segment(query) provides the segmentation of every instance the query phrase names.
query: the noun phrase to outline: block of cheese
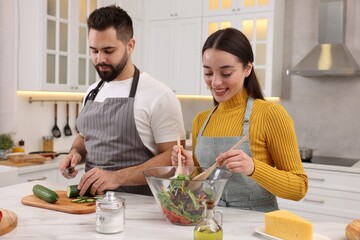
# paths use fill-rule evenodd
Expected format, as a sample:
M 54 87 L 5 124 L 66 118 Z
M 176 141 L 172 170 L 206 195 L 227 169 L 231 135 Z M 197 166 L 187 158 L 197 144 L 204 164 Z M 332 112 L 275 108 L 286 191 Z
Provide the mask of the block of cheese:
M 286 240 L 312 240 L 313 232 L 313 228 L 311 223 L 305 219 L 289 211 L 285 210 L 277 210 L 271 212 L 265 213 L 265 229 L 266 233 L 279 238 Z

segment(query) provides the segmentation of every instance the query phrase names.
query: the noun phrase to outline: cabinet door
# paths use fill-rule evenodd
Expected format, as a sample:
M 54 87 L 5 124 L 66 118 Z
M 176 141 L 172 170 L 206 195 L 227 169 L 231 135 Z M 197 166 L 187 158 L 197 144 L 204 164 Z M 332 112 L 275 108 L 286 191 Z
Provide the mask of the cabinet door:
M 148 16 L 149 20 L 159 20 L 179 18 L 185 18 L 200 17 L 202 14 L 202 0 L 152 0 L 147 3 L 148 5 Z
M 172 7 L 172 1 L 170 0 L 152 0 L 148 3 L 148 19 L 151 20 L 155 20 L 168 19 L 173 17 Z
M 174 40 L 175 43 L 172 47 L 174 48 L 173 65 L 174 69 L 173 78 L 175 82 L 175 94 L 200 94 L 200 85 L 202 81 L 201 68 L 201 22 L 200 18 L 190 18 L 188 19 L 174 20 L 174 29 L 175 33 Z
M 19 174 L 18 177 L 18 183 L 28 182 L 35 181 L 40 181 L 38 180 L 44 181 L 57 182 L 57 169 L 46 169 L 48 170 L 43 170 L 31 172 L 32 173 Z
M 70 1 L 54 0 L 35 0 L 30 3 L 27 1 L 19 1 L 20 20 L 19 23 L 19 34 L 24 37 L 19 44 L 19 90 L 35 90 L 62 91 L 83 92 L 91 83 L 95 82 L 95 78 L 96 74 L 90 59 L 87 42 L 87 33 L 86 18 L 97 6 L 97 0 Z
M 183 19 L 158 21 L 151 21 L 149 24 L 149 42 L 148 49 L 147 70 L 152 76 L 168 85 L 176 94 L 199 94 L 200 90 L 201 74 L 201 22 L 200 18 L 191 18 L 187 19 Z
M 239 14 L 253 12 L 258 12 L 269 11 L 274 10 L 274 0 L 204 0 L 203 7 L 203 12 L 204 16 L 215 16 L 231 14 Z
M 275 14 L 279 14 L 278 19 L 282 19 L 283 13 L 281 9 L 277 12 L 246 13 L 242 14 L 207 17 L 203 17 L 203 36 L 205 41 L 208 36 L 217 30 L 232 27 L 238 29 L 244 33 L 250 41 L 254 55 L 254 68 L 264 94 L 267 97 L 279 97 L 281 90 L 282 62 L 282 49 L 283 23 L 277 21 L 275 24 Z M 280 35 L 275 38 L 276 34 Z
M 175 85 L 173 79 L 174 75 L 172 67 L 175 60 L 173 54 L 174 46 L 173 33 L 173 21 L 163 20 L 165 21 L 150 21 L 148 25 L 149 29 L 149 42 L 147 46 L 148 51 L 147 62 L 146 67 L 147 65 L 146 71 L 155 78 L 169 86 L 171 89 L 175 90 Z

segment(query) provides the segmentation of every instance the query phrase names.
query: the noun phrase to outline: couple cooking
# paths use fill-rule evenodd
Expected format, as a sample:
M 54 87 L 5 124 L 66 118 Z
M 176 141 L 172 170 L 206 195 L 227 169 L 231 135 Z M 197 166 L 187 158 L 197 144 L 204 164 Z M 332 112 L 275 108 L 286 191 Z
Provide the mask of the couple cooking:
M 117 6 L 107 6 L 95 10 L 88 18 L 88 38 L 91 58 L 94 66 L 101 79 L 87 90 L 83 108 L 77 120 L 77 127 L 80 133 L 75 139 L 67 156 L 62 159 L 59 167 L 64 177 L 71 178 L 77 175 L 77 170 L 68 175 L 66 169 L 85 162 L 86 172 L 80 180 L 79 187 L 81 196 L 90 186 L 92 194 L 101 194 L 108 190 L 120 191 L 151 196 L 151 192 L 143 175 L 144 170 L 151 167 L 177 165 L 177 154 L 181 151 L 181 163 L 186 166 L 197 165 L 209 168 L 216 160 L 220 167 L 227 169 L 233 173 L 218 204 L 224 206 L 266 212 L 278 209 L 276 197 L 300 201 L 305 195 L 308 188 L 308 179 L 301 163 L 293 121 L 284 108 L 278 104 L 265 101 L 253 64 L 254 57 L 250 43 L 243 33 L 233 28 L 219 30 L 208 37 L 203 46 L 202 52 L 203 74 L 204 80 L 216 103 L 212 109 L 200 113 L 194 118 L 192 132 L 193 154 L 188 154 L 183 147 L 177 147 L 176 140 L 178 136 L 182 139 L 181 144 L 185 145 L 185 133 L 180 102 L 171 89 L 147 73 L 140 70 L 133 64 L 131 57 L 136 45 L 133 35 L 132 19 L 124 10 Z M 238 149 L 228 150 L 246 134 L 250 137 Z

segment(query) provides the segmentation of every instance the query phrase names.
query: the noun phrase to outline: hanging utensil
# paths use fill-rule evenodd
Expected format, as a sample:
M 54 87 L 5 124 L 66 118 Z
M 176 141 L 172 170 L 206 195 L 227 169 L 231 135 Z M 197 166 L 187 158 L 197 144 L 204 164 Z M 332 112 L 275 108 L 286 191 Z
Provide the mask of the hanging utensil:
M 72 134 L 71 127 L 70 129 L 69 122 L 69 103 L 66 103 L 66 124 L 64 128 L 65 137 L 66 136 L 71 136 Z
M 78 117 L 79 109 L 79 103 L 76 103 L 75 119 L 75 129 L 77 132 L 78 134 L 79 132 L 77 128 L 76 121 Z
M 60 138 L 61 136 L 61 132 L 58 126 L 57 125 L 57 104 L 55 101 L 55 111 L 54 115 L 55 123 L 54 127 L 52 129 L 52 133 L 55 138 Z

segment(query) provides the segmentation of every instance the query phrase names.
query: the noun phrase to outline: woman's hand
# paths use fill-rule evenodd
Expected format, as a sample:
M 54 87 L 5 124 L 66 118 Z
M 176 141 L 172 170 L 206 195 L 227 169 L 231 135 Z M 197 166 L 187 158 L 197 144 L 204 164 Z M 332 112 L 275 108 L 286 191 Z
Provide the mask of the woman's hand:
M 241 150 L 230 150 L 226 152 L 219 155 L 216 159 L 216 160 L 219 164 L 220 167 L 224 167 L 228 168 L 231 172 L 235 172 L 242 173 L 248 176 L 252 175 L 254 171 L 255 167 L 253 159 L 246 154 L 246 153 Z
M 171 158 L 172 164 L 173 166 L 177 166 L 178 164 L 178 152 L 181 151 L 181 157 L 182 165 L 185 166 L 194 166 L 194 162 L 192 156 L 181 146 L 179 150 L 179 148 L 176 144 L 175 146 L 174 144 Z

